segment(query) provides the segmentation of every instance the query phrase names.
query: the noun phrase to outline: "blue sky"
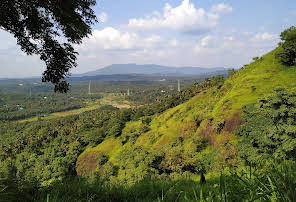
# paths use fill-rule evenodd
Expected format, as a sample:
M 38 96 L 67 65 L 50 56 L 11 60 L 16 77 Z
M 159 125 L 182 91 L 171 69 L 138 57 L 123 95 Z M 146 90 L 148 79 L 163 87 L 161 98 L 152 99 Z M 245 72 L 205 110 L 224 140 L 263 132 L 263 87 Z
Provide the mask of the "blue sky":
M 223 1 L 217 0 L 140 0 L 100 0 L 94 9 L 101 22 L 93 26 L 93 35 L 83 40 L 83 44 L 75 47 L 80 54 L 78 58 L 78 67 L 72 70 L 72 73 L 81 73 L 101 68 L 110 64 L 129 63 L 145 64 L 150 63 L 173 66 L 222 67 L 239 67 L 250 62 L 253 57 L 262 55 L 276 47 L 279 40 L 279 34 L 285 29 L 293 25 L 296 20 L 296 5 L 295 0 L 227 0 Z M 45 68 L 44 64 L 39 60 L 38 56 L 26 56 L 16 44 L 16 40 L 8 33 L 0 30 L 0 77 L 21 77 L 40 76 Z

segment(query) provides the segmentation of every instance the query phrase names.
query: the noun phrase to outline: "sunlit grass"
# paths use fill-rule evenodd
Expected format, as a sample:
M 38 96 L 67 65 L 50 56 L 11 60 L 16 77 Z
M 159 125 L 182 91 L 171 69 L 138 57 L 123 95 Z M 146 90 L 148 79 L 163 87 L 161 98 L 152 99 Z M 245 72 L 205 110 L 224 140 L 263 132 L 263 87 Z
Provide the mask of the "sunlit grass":
M 247 167 L 227 169 L 218 173 L 213 173 L 211 176 L 207 174 L 207 183 L 202 185 L 198 182 L 198 175 L 195 179 L 181 178 L 176 180 L 162 179 L 147 179 L 132 185 L 115 182 L 111 183 L 101 181 L 97 178 L 68 178 L 57 182 L 48 187 L 30 192 L 32 201 L 50 201 L 55 202 L 78 201 L 139 201 L 143 202 L 164 201 L 168 202 L 173 201 L 181 202 L 186 201 L 259 201 L 267 201 L 271 202 L 280 201 L 296 201 L 296 179 L 295 170 L 296 166 L 295 162 L 287 161 L 280 164 L 268 163 L 257 169 Z M 19 190 L 15 189 L 9 193 L 22 194 Z M 11 200 L 16 199 L 18 195 L 12 196 Z
M 93 105 L 77 109 L 65 111 L 63 112 L 58 112 L 52 113 L 44 117 L 41 117 L 42 120 L 47 120 L 54 119 L 58 118 L 63 117 L 74 115 L 76 115 L 85 112 L 95 110 L 101 107 L 103 105 L 96 104 L 94 105 Z M 33 117 L 17 121 L 20 123 L 29 122 L 37 121 L 38 120 L 38 116 Z

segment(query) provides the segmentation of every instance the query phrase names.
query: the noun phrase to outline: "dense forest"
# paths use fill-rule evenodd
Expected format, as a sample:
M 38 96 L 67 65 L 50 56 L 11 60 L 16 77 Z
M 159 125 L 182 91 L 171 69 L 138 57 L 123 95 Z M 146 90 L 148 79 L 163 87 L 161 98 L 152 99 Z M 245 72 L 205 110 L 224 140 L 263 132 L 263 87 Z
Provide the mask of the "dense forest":
M 228 77 L 220 76 L 211 77 L 195 83 L 179 92 L 161 95 L 150 92 L 154 95 L 153 100 L 145 96 L 146 105 L 125 109 L 104 105 L 95 110 L 52 120 L 40 120 L 22 123 L 13 121 L 16 108 L 9 108 L 11 113 L 1 112 L 11 118 L 2 118 L 0 128 L 0 201 L 159 201 L 296 201 L 296 171 L 295 167 L 296 155 L 296 70 L 295 66 L 296 56 L 296 28 L 292 27 L 281 34 L 282 41 L 276 49 L 238 70 L 229 70 Z M 53 107 L 44 99 L 29 100 L 36 105 L 37 111 L 32 113 L 42 113 L 42 110 L 65 110 Z M 65 107 L 80 107 L 79 102 L 66 102 L 67 95 L 61 95 L 60 99 L 50 98 L 50 102 Z M 1 101 L 10 100 L 15 105 L 18 99 L 8 95 Z M 140 95 L 128 99 L 144 104 L 140 97 L 145 97 Z
M 30 96 L 21 94 L 15 94 L 3 95 L 0 99 L 1 104 L 0 111 L 0 120 L 17 120 L 26 118 L 38 115 L 41 116 L 46 114 L 80 108 L 84 106 L 83 102 L 79 99 L 71 96 L 61 95 L 54 95 L 46 93 L 40 93 L 38 94 L 34 94 Z
M 177 92 L 177 79 L 173 77 L 145 76 L 133 76 L 132 78 L 126 77 L 120 78 L 123 80 L 113 81 L 118 76 L 111 76 L 106 80 L 94 80 L 99 78 L 94 77 L 93 80 L 85 81 L 84 78 L 78 78 L 71 82 L 71 91 L 66 94 L 56 94 L 49 91 L 52 90 L 52 86 L 39 84 L 34 80 L 29 79 L 22 81 L 14 80 L 4 80 L 0 82 L 0 120 L 12 121 L 25 119 L 37 116 L 41 117 L 45 117 L 54 112 L 62 112 L 86 107 L 92 103 L 98 102 L 103 98 L 109 95 L 120 100 L 125 100 L 130 104 L 134 106 L 151 104 L 163 97 L 172 95 Z M 202 81 L 202 78 L 189 77 L 185 78 L 180 77 L 181 87 L 183 89 L 198 81 Z M 129 90 L 130 94 L 128 96 L 127 94 Z

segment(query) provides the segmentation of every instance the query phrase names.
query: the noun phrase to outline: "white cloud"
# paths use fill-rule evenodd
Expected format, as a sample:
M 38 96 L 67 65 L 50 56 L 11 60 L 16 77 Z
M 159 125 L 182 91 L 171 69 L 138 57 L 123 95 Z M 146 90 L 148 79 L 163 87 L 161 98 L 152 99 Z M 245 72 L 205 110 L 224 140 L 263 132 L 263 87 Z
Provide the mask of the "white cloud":
M 102 30 L 94 30 L 91 37 L 88 39 L 84 40 L 84 42 L 82 46 L 82 49 L 87 49 L 85 50 L 92 49 L 103 49 L 107 50 L 112 49 L 127 49 L 132 48 L 135 44 L 135 39 L 138 38 L 137 34 L 133 33 L 122 33 L 118 30 L 111 27 L 107 27 Z
M 78 46 L 78 50 L 81 51 L 87 52 L 97 50 L 131 50 L 136 49 L 151 48 L 161 43 L 162 39 L 160 36 L 156 35 L 152 35 L 148 37 L 140 37 L 137 33 L 133 32 L 123 32 L 119 30 L 112 27 L 107 27 L 101 30 L 94 30 L 91 36 L 88 38 L 84 40 L 82 45 Z
M 211 10 L 212 12 L 222 14 L 229 13 L 233 11 L 233 8 L 228 5 L 224 3 L 219 3 L 221 4 L 214 5 Z
M 234 33 L 230 32 L 227 34 L 225 33 L 222 35 L 219 33 L 212 34 L 211 36 L 206 36 L 200 39 L 195 45 L 192 49 L 195 54 L 196 59 L 202 64 L 207 65 L 207 63 L 215 66 L 219 65 L 230 67 L 239 67 L 245 63 L 246 64 L 250 62 L 251 58 L 267 53 L 273 49 L 277 46 L 278 38 L 274 35 L 266 32 L 262 33 L 247 33 L 241 32 Z
M 232 8 L 224 3 L 212 6 L 209 10 L 199 8 L 188 0 L 183 0 L 179 6 L 173 7 L 167 3 L 162 13 L 155 11 L 149 16 L 129 20 L 128 26 L 124 25 L 117 27 L 106 27 L 102 29 L 96 29 L 89 38 L 84 39 L 82 45 L 76 46 L 76 50 L 81 54 L 78 57 L 78 68 L 73 69 L 73 72 L 84 72 L 97 69 L 101 67 L 115 63 L 140 63 L 138 64 L 150 63 L 175 66 L 194 66 L 211 67 L 216 66 L 237 67 L 243 64 L 247 64 L 253 57 L 261 55 L 275 48 L 279 40 L 278 36 L 268 32 L 262 27 L 255 32 L 241 32 L 231 27 L 220 29 L 215 29 L 219 22 L 222 15 L 226 13 L 232 12 Z M 15 65 L 31 68 L 33 72 L 38 72 L 41 76 L 40 62 L 31 63 L 22 59 L 25 57 L 20 55 L 20 50 L 16 48 L 15 39 L 10 40 L 6 35 L 2 36 L 0 30 L 0 61 L 2 62 L 0 69 L 11 64 L 11 61 L 18 61 Z M 101 13 L 98 18 L 101 22 L 105 22 L 109 19 L 107 13 Z M 169 29 L 181 32 L 168 35 L 167 32 L 157 32 L 161 29 Z M 193 33 L 202 34 L 197 36 L 189 36 L 181 33 Z M 138 30 L 148 30 L 157 30 L 154 32 L 143 32 Z M 36 71 L 32 69 L 29 64 L 35 64 Z M 17 68 L 9 68 L 10 72 L 17 70 Z M 2 76 L 6 75 L 6 71 L 2 70 Z M 12 76 L 16 73 L 10 73 Z
M 128 25 L 130 28 L 139 29 L 150 29 L 150 30 L 163 28 L 167 28 L 175 30 L 180 32 L 187 33 L 203 33 L 208 31 L 214 28 L 218 24 L 221 14 L 227 13 L 232 11 L 231 7 L 225 4 L 214 5 L 210 11 L 206 11 L 205 9 L 201 8 L 196 8 L 194 4 L 189 1 L 191 0 L 183 0 L 181 4 L 174 8 L 170 4 L 166 4 L 163 10 L 163 14 L 162 15 L 158 13 L 152 15 L 145 18 L 138 18 L 130 19 Z
M 80 52 L 79 61 L 79 67 L 74 70 L 82 72 L 84 68 L 95 70 L 100 67 L 106 66 L 115 63 L 122 63 L 155 64 L 177 66 L 191 66 L 212 67 L 216 66 L 233 67 L 239 67 L 250 62 L 253 57 L 260 56 L 276 47 L 279 40 L 277 36 L 271 33 L 259 31 L 258 33 L 250 32 L 246 33 L 242 32 L 234 32 L 231 30 L 220 32 L 212 32 L 199 38 L 195 43 L 196 38 L 191 37 L 183 38 L 170 38 L 166 36 L 150 35 L 141 35 L 144 33 L 139 33 L 132 31 L 124 31 L 110 27 L 100 30 L 95 30 L 90 38 L 84 41 L 83 45 L 79 47 L 78 51 Z
M 172 47 L 177 47 L 178 45 L 178 41 L 175 39 L 169 41 L 169 45 Z
M 278 39 L 278 36 L 273 34 L 267 33 L 269 32 L 266 32 L 262 33 L 257 33 L 253 38 L 253 40 L 257 40 L 266 41 L 274 40 Z
M 99 21 L 99 22 L 104 23 L 106 23 L 108 19 L 108 17 L 107 13 L 103 12 L 101 13 L 100 13 L 98 17 Z
M 204 37 L 201 41 L 201 46 L 203 47 L 207 47 L 209 43 L 212 38 L 212 37 L 208 35 L 209 36 Z

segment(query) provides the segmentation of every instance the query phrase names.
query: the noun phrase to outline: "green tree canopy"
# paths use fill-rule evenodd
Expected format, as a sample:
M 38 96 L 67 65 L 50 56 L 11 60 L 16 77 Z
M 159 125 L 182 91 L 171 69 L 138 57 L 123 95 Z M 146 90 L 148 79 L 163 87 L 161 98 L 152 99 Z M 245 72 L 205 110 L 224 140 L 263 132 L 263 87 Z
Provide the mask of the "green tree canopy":
M 244 107 L 242 116 L 244 124 L 237 129 L 236 134 L 239 138 L 239 146 L 240 156 L 248 162 L 255 163 L 263 159 L 274 159 L 278 160 L 291 159 L 296 159 L 296 94 L 287 92 L 283 89 L 276 89 L 273 94 L 260 100 L 258 103 L 250 105 Z
M 29 55 L 35 54 L 39 55 L 41 60 L 45 62 L 47 68 L 43 75 L 42 82 L 52 82 L 55 86 L 55 91 L 66 92 L 70 85 L 65 81 L 65 77 L 68 75 L 71 68 L 76 66 L 76 56 L 77 54 L 71 44 L 80 44 L 83 38 L 91 34 L 91 25 L 97 21 L 95 14 L 91 7 L 96 4 L 96 0 L 10 0 L 2 0 L 0 6 L 0 29 L 5 30 L 14 35 L 17 40 L 17 44 L 20 45 L 22 50 Z M 62 43 L 62 40 L 67 42 Z
M 283 48 L 279 51 L 278 52 L 277 56 L 280 57 L 281 61 L 286 65 L 291 66 L 296 65 L 296 27 L 293 26 L 288 29 L 282 32 L 280 36 L 281 36 L 281 40 L 284 41 L 280 43 L 280 47 Z

